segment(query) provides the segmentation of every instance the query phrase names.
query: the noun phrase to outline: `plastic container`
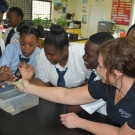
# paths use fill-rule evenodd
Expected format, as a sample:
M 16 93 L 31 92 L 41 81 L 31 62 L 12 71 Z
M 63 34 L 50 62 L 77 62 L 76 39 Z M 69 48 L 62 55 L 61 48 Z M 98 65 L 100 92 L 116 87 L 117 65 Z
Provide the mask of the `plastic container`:
M 23 93 L 19 91 L 15 88 L 13 87 L 15 86 L 7 85 L 6 83 L 2 83 L 5 85 L 5 88 L 0 88 L 0 108 L 8 112 L 13 115 L 17 114 L 23 111 L 35 106 L 39 104 L 39 97 L 32 95 L 24 93 Z

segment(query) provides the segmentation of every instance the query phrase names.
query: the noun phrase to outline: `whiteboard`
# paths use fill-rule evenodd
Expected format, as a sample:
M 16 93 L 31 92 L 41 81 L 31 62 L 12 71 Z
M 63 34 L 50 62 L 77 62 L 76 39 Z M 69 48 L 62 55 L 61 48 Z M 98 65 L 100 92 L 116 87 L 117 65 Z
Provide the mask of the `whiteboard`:
M 90 6 L 89 16 L 88 27 L 88 37 L 97 32 L 98 26 L 98 22 L 101 18 L 102 19 L 106 20 L 106 6 Z

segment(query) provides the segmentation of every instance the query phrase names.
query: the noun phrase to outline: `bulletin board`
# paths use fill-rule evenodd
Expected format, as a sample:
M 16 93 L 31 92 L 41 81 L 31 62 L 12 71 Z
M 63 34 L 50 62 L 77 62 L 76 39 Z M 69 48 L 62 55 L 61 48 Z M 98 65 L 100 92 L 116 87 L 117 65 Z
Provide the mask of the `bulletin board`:
M 125 25 L 129 25 L 130 18 L 130 14 L 131 8 L 132 0 L 113 0 L 112 4 L 111 19 L 112 20 L 113 20 L 117 23 L 115 24 Z

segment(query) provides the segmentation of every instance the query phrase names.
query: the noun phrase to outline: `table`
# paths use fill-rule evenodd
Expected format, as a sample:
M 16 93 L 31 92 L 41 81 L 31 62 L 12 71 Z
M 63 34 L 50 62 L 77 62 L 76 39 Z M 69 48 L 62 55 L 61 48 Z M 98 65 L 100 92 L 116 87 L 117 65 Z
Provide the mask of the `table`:
M 54 103 L 47 101 L 43 99 L 40 99 L 39 103 L 40 104 L 36 106 L 18 114 L 13 116 L 4 111 L 0 109 L 0 135 L 93 135 L 93 134 L 88 132 L 81 129 L 69 129 L 62 125 L 60 119 L 60 114 L 66 113 L 66 109 L 65 105 Z M 108 123 L 110 124 L 114 124 L 108 119 L 108 117 L 98 113 L 97 112 L 92 115 L 89 115 L 87 112 L 83 111 L 82 111 L 80 115 L 82 117 L 90 120 Z

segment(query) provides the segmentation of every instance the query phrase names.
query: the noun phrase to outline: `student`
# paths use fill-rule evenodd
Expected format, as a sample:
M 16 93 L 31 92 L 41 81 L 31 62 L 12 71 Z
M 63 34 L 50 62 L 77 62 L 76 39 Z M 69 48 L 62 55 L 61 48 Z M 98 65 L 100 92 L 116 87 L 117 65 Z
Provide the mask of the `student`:
M 133 24 L 129 29 L 126 36 L 131 38 L 135 39 L 135 24 Z
M 7 65 L 5 66 L 10 67 L 11 72 L 16 75 L 16 77 L 20 78 L 20 76 L 19 72 L 17 68 L 18 66 L 21 62 L 25 62 L 30 64 L 34 66 L 35 68 L 36 64 L 35 58 L 37 54 L 38 54 L 40 50 L 37 46 L 38 46 L 38 41 L 39 37 L 43 38 L 44 36 L 44 30 L 42 26 L 40 24 L 37 28 L 33 27 L 30 27 L 24 24 L 16 29 L 20 32 L 20 38 L 19 42 L 12 43 L 10 44 L 6 47 L 4 52 L 0 61 L 0 66 L 2 66 Z
M 98 64 L 98 47 L 104 42 L 110 39 L 113 39 L 113 37 L 110 33 L 106 32 L 100 32 L 96 33 L 90 36 L 85 45 L 84 51 L 85 49 L 85 54 L 83 55 L 84 63 L 87 69 L 91 69 L 91 74 L 89 78 L 89 83 L 91 83 L 93 81 L 101 79 L 100 75 L 99 74 L 95 69 L 97 68 Z M 93 103 L 82 105 L 81 106 L 82 108 L 91 114 L 97 110 L 101 113 L 106 115 L 106 102 L 102 101 L 104 100 L 101 100 L 101 99 Z M 67 108 L 68 112 L 72 112 L 79 113 L 82 109 L 80 107 L 76 106 L 68 106 Z
M 93 34 L 86 43 L 85 47 L 84 49 L 84 45 L 81 51 L 84 53 L 82 54 L 82 52 L 80 56 L 80 60 L 78 59 L 81 63 L 82 64 L 88 68 L 88 69 L 92 69 L 96 69 L 96 68 L 98 64 L 98 54 L 97 50 L 99 45 L 101 44 L 106 40 L 113 38 L 113 37 L 110 33 L 104 32 L 98 32 L 100 33 Z M 52 79 L 56 78 L 52 75 L 52 71 L 54 70 L 56 73 L 55 65 L 53 65 L 49 62 L 49 64 L 47 67 L 48 62 L 46 62 L 45 57 L 43 57 L 39 56 L 42 57 L 39 59 L 38 57 L 38 67 L 42 67 L 42 68 L 38 69 L 38 73 L 39 71 L 42 73 L 40 73 L 44 78 L 41 78 L 42 81 L 45 78 L 44 74 L 46 73 L 46 77 L 48 73 L 49 70 L 52 77 L 51 77 Z M 104 106 L 98 111 L 101 113 L 106 114 L 106 103 L 100 99 L 100 100 L 92 104 L 91 109 L 92 110 L 88 110 L 92 112 L 92 113 L 102 106 Z M 67 110 L 68 112 L 72 112 L 79 113 L 82 109 L 81 107 L 84 109 L 88 106 L 86 105 L 84 106 L 82 105 L 80 108 L 77 104 L 77 106 L 69 106 L 71 105 L 67 106 Z M 72 62 L 70 62 L 74 70 L 76 70 L 77 75 L 78 74 L 80 73 L 77 73 L 76 63 L 71 61 Z M 74 74 L 71 72 L 70 71 L 68 76 L 71 76 L 70 81 L 74 81 L 72 75 Z M 94 78 L 96 79 L 101 79 L 98 73 L 94 70 L 94 72 L 96 73 L 97 77 Z M 75 45 L 72 47 L 76 47 L 74 50 L 78 47 L 82 47 L 82 45 L 77 45 L 77 47 Z M 77 85 L 71 84 L 73 85 L 69 87 L 72 87 L 78 87 Z M 43 64 L 43 63 L 47 63 L 46 64 L 43 70 Z M 76 83 L 79 79 L 83 79 L 78 77 L 76 81 Z M 55 69 L 49 68 L 51 67 L 50 65 L 54 66 L 52 67 Z M 76 53 L 75 52 L 71 51 L 75 54 L 73 55 L 76 55 Z M 82 61 L 82 56 L 84 59 L 84 61 Z M 72 60 L 74 57 L 76 56 L 73 56 L 72 55 Z M 42 58 L 42 62 L 39 60 Z M 93 71 L 93 70 L 89 70 L 90 72 Z M 82 50 L 86 49 L 85 50 L 85 52 Z M 57 79 L 55 79 L 56 81 L 57 84 Z M 57 86 L 56 84 L 53 86 Z M 51 39 L 50 39 L 51 41 L 53 40 Z M 42 55 L 45 56 L 45 55 L 46 54 Z M 23 77 L 25 76 L 23 75 L 22 75 Z M 39 83 L 36 84 L 39 85 Z M 68 85 L 65 86 L 68 87 Z M 98 103 L 99 101 L 100 103 L 100 104 Z M 85 69 L 84 66 L 83 68 Z M 33 83 L 32 80 L 31 82 Z M 52 37 L 51 35 L 50 37 Z M 57 63 L 56 65 L 58 65 Z M 47 40 L 47 37 L 46 38 Z M 70 65 L 69 66 L 70 68 Z M 57 74 L 56 75 L 57 77 Z M 84 54 L 85 53 L 85 55 Z
M 38 55 L 37 55 L 36 59 L 35 78 L 28 78 L 31 82 L 32 83 L 39 85 L 42 85 L 51 86 L 51 84 L 54 86 L 60 86 L 69 88 L 73 87 L 77 87 L 83 85 L 86 81 L 87 83 L 90 73 L 91 72 L 85 68 L 84 62 L 82 57 L 84 53 L 84 45 L 80 44 L 70 44 L 69 46 L 69 42 L 67 34 L 63 28 L 64 27 L 62 27 L 58 25 L 53 25 L 50 27 L 50 31 L 47 34 L 45 38 L 44 47 Z M 63 76 L 62 77 L 58 74 L 63 74 Z
M 22 9 L 18 7 L 11 7 L 8 12 L 7 14 L 8 26 L 9 27 L 6 31 L 4 37 L 5 45 L 6 47 L 9 43 L 13 43 L 19 41 L 19 38 L 20 36 L 16 29 L 17 29 L 17 27 L 22 20 L 23 20 L 23 15 L 24 17 Z
M 4 27 L 3 22 L 2 24 L 3 15 L 7 10 L 8 9 L 8 5 L 7 1 L 3 0 L 1 0 L 0 3 L 0 59 L 5 48 L 5 44 L 2 38 L 2 30 Z
M 107 102 L 107 110 L 109 119 L 113 122 L 120 125 L 120 127 L 116 127 L 112 125 L 101 123 L 83 119 L 84 118 L 79 118 L 76 114 L 72 113 L 67 114 L 63 114 L 59 117 L 61 117 L 62 124 L 69 128 L 81 128 L 90 132 L 94 134 L 100 135 L 104 134 L 109 135 L 135 135 L 135 96 L 134 98 L 135 92 L 135 79 L 134 81 L 135 75 L 135 40 L 126 37 L 114 39 L 105 43 L 99 47 L 98 52 L 99 50 L 98 65 L 97 70 L 100 74 L 102 80 L 95 81 L 90 84 L 86 86 L 70 89 L 59 87 L 48 87 L 32 85 L 27 81 L 23 79 L 22 83 L 24 87 L 23 91 L 30 94 L 33 94 L 50 101 L 64 104 L 68 104 L 72 105 L 89 103 L 101 98 Z M 31 68 L 27 69 L 27 74 Z M 22 67 L 22 69 L 26 67 Z

